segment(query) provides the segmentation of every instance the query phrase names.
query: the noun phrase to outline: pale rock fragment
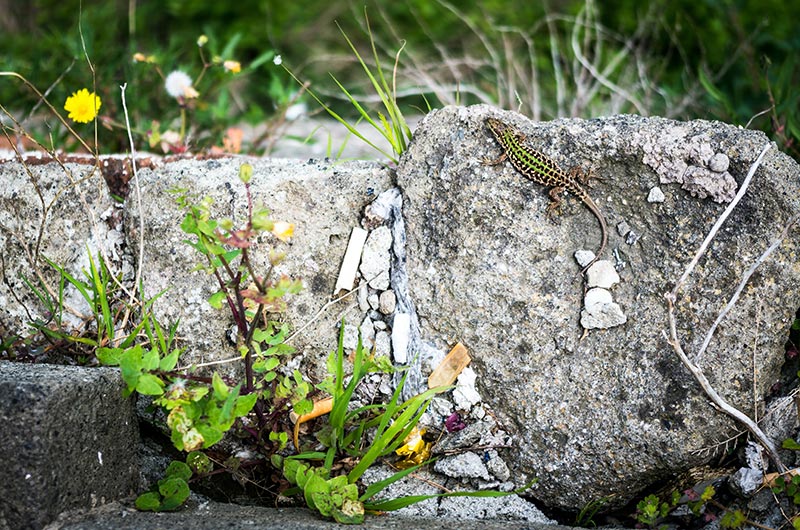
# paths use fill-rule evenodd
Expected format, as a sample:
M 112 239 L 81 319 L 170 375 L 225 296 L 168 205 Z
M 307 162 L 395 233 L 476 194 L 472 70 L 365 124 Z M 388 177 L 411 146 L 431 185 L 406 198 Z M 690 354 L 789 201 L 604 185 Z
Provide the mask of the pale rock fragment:
M 375 351 L 376 355 L 383 356 L 390 356 L 391 352 L 391 340 L 389 334 L 385 331 L 378 331 L 375 336 Z
M 590 289 L 594 287 L 610 288 L 621 280 L 611 261 L 607 260 L 598 260 L 586 271 L 587 285 Z
M 461 373 L 458 378 L 456 387 L 453 391 L 453 400 L 457 408 L 463 410 L 468 410 L 482 400 L 476 388 L 476 382 L 477 376 L 475 372 L 472 368 L 467 367 Z
M 390 289 L 381 293 L 379 299 L 379 305 L 378 309 L 383 315 L 388 315 L 394 312 L 396 304 L 396 296 L 394 292 Z
M 665 200 L 665 195 L 659 186 L 654 186 L 650 191 L 646 200 L 650 203 L 663 203 Z
M 581 325 L 586 329 L 608 329 L 623 324 L 628 320 L 619 305 L 614 302 L 610 292 L 604 289 L 595 287 L 589 290 L 584 297 L 584 303 L 585 307 L 581 312 Z
M 390 248 L 392 244 L 392 237 L 391 230 L 386 226 L 380 226 L 370 232 L 364 245 L 360 269 L 361 274 L 366 278 L 370 287 L 379 290 L 384 290 L 389 288 L 390 284 L 390 280 L 389 276 L 391 255 L 390 254 Z
M 399 313 L 395 315 L 393 322 L 391 338 L 393 357 L 394 362 L 398 364 L 405 364 L 408 359 L 408 347 L 410 335 L 410 315 L 405 313 Z
M 443 457 L 437 461 L 434 467 L 434 471 L 455 478 L 477 478 L 485 480 L 490 480 L 490 475 L 481 457 L 472 451 L 455 455 Z

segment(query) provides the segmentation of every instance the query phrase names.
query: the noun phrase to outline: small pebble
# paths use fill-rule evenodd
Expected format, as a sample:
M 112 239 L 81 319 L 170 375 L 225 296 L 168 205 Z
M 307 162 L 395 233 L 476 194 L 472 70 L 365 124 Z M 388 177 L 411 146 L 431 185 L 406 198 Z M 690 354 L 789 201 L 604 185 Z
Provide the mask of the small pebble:
M 408 360 L 408 346 L 410 338 L 410 327 L 411 323 L 409 314 L 399 313 L 394 316 L 392 327 L 393 326 L 391 338 L 392 351 L 394 362 L 398 364 L 405 364 Z
M 617 231 L 619 235 L 624 237 L 630 230 L 630 228 L 629 224 L 625 221 L 621 221 L 621 222 L 617 224 Z
M 390 356 L 391 352 L 391 341 L 390 337 L 388 333 L 384 331 L 378 331 L 375 336 L 375 351 L 377 355 L 382 356 Z
M 380 306 L 380 302 L 379 301 L 380 299 L 378 293 L 373 293 L 375 294 L 370 294 L 367 299 L 368 304 L 370 308 L 374 310 L 378 310 Z
M 362 281 L 359 285 L 357 291 L 357 300 L 359 308 L 362 313 L 365 313 L 369 310 L 370 306 L 368 302 L 368 287 L 366 283 Z
M 388 315 L 394 312 L 396 304 L 396 297 L 394 292 L 390 289 L 381 293 L 379 299 L 379 311 L 385 315 Z
M 487 470 L 496 478 L 501 481 L 508 481 L 511 476 L 510 470 L 504 460 L 498 456 L 496 451 L 491 451 L 489 460 L 486 463 Z
M 584 267 L 592 261 L 595 257 L 594 251 L 586 250 L 582 249 L 575 252 L 574 256 L 576 260 L 581 267 Z
M 611 288 L 612 286 L 620 281 L 620 277 L 614 268 L 612 262 L 608 260 L 601 260 L 596 262 L 586 271 L 587 285 L 589 288 L 596 287 Z
M 730 162 L 728 156 L 722 153 L 717 153 L 709 160 L 708 168 L 712 171 L 720 173 L 723 173 L 728 170 Z
M 646 200 L 650 203 L 661 203 L 665 201 L 665 196 L 662 190 L 658 186 L 654 186 L 650 191 Z
M 371 320 L 369 317 L 365 317 L 360 326 L 359 329 L 361 333 L 362 343 L 366 348 L 370 348 L 375 340 L 375 331 Z
M 476 389 L 476 384 L 477 375 L 472 368 L 468 367 L 462 371 L 457 380 L 456 387 L 453 391 L 452 397 L 457 408 L 461 410 L 469 410 L 475 405 L 481 401 L 481 397 Z

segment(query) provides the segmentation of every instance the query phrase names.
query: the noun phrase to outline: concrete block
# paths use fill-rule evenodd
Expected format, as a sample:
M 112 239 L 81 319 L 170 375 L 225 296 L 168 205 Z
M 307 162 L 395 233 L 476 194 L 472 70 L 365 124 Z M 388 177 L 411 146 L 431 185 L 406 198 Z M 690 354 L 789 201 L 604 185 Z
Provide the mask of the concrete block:
M 93 507 L 134 493 L 138 483 L 137 445 L 140 438 L 132 400 L 122 398 L 123 383 L 117 369 L 0 362 L 0 461 L 3 465 L 3 483 L 0 499 L 0 529 L 40 529 L 64 510 Z

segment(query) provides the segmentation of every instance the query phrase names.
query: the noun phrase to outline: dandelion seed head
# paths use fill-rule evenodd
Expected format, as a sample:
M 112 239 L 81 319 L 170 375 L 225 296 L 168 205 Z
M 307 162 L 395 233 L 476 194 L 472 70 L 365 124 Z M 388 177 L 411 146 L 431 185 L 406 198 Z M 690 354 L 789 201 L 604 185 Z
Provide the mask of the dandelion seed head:
M 170 96 L 176 98 L 183 97 L 187 97 L 187 90 L 193 90 L 191 77 L 183 71 L 176 70 L 171 72 L 167 77 L 165 81 L 165 89 Z

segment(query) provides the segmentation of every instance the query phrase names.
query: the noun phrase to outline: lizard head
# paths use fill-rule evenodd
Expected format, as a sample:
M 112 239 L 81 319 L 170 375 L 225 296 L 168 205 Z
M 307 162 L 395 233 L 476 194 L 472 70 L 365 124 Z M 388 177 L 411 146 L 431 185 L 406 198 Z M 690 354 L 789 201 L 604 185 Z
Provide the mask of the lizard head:
M 518 142 L 522 141 L 524 137 L 521 132 L 514 127 L 494 117 L 487 117 L 485 123 L 487 127 L 497 139 L 499 141 L 503 143 L 504 138 L 512 137 Z

